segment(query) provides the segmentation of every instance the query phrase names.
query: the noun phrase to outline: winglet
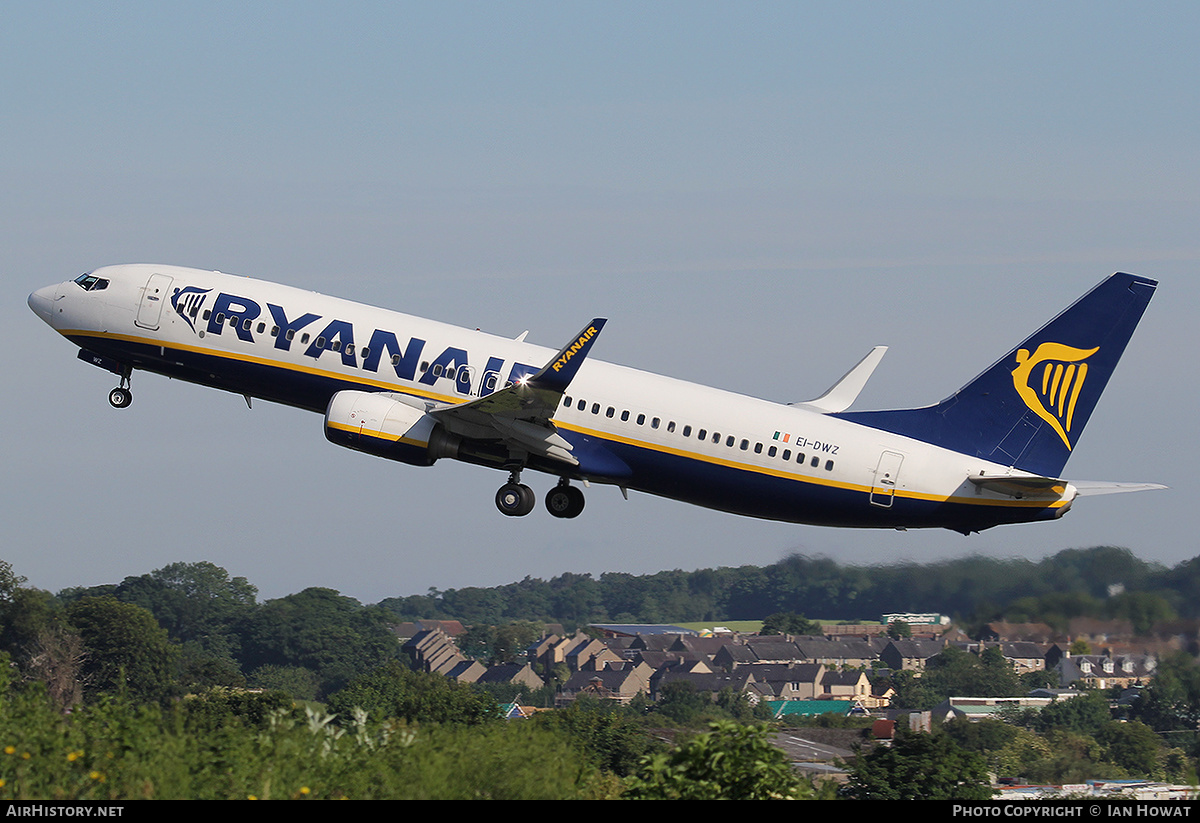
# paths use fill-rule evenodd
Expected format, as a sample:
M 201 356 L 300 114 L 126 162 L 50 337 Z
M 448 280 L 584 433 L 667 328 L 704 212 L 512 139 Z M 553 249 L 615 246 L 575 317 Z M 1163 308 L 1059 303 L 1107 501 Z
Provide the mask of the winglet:
M 564 392 L 577 373 L 606 322 L 604 318 L 595 318 L 588 324 L 547 363 L 545 367 L 526 382 L 531 385 L 551 391 Z
M 876 346 L 866 356 L 820 397 L 803 403 L 795 404 L 807 409 L 824 414 L 840 412 L 848 408 L 856 399 L 887 350 L 887 346 Z

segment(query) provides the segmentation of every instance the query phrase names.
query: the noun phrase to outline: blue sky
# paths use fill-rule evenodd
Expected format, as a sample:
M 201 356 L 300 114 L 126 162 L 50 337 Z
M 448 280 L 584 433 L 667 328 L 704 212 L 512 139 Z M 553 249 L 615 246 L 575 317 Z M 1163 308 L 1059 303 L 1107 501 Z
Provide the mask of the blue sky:
M 178 561 L 211 560 L 275 597 L 319 584 L 371 603 L 385 597 L 576 572 L 635 572 L 772 562 L 796 550 L 851 563 L 936 560 L 971 553 L 1040 557 L 1064 548 L 1118 544 L 1169 565 L 1199 554 L 1186 499 L 1198 453 L 1192 421 L 1200 383 L 1193 361 L 1200 261 L 1200 10 L 1192 4 L 1040 3 L 45 3 L 0 8 L 0 317 L 9 333 L 4 416 L 4 559 L 42 589 L 113 582 Z M 940 400 L 1110 272 L 1123 269 L 1162 280 L 1156 297 L 1067 469 L 1068 477 L 1165 482 L 1172 491 L 1083 500 L 1059 523 L 995 529 L 981 535 L 843 531 L 762 523 L 596 487 L 580 520 L 503 519 L 491 504 L 499 474 L 455 464 L 419 470 L 340 450 L 324 441 L 319 418 L 156 377 L 135 375 L 135 405 L 118 413 L 105 402 L 112 375 L 87 366 L 24 306 L 27 292 L 104 264 L 145 261 L 222 269 L 313 289 L 556 346 L 594 315 L 610 319 L 593 356 L 781 401 L 815 397 L 874 344 L 892 347 L 856 407 L 912 405 Z

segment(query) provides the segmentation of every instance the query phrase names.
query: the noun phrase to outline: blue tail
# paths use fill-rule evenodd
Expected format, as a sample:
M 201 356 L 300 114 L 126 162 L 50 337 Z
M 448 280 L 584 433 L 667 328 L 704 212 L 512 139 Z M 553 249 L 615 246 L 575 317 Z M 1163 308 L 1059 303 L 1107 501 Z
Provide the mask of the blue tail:
M 842 412 L 835 416 L 1048 477 L 1058 477 L 1102 393 L 1156 288 L 1155 280 L 1119 272 L 1106 279 L 974 380 L 935 406 L 913 409 L 869 412 Z

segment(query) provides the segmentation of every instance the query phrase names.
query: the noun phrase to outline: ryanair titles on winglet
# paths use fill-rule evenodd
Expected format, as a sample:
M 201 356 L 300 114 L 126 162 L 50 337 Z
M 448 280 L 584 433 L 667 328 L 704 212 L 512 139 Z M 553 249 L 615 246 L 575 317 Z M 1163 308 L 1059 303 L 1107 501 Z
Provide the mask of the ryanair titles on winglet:
M 553 370 L 557 372 L 561 370 L 575 354 L 584 349 L 588 341 L 592 339 L 598 332 L 593 326 L 589 326 L 575 342 L 563 350 L 563 352 L 559 357 L 552 365 Z
M 300 345 L 308 344 L 303 355 L 317 359 L 326 351 L 339 355 L 343 366 L 378 373 L 383 356 L 388 356 L 397 378 L 432 386 L 442 377 L 453 380 L 457 391 L 464 394 L 470 393 L 473 374 L 466 349 L 448 347 L 435 357 L 426 361 L 418 380 L 417 373 L 427 341 L 411 336 L 404 346 L 394 331 L 373 328 L 367 343 L 356 351 L 354 325 L 349 321 L 329 319 L 310 312 L 291 318 L 283 307 L 269 302 L 265 306 L 275 326 L 271 331 L 275 349 L 291 352 L 292 343 L 302 329 L 313 329 L 312 333 L 300 338 Z M 263 315 L 262 305 L 251 299 L 226 293 L 217 293 L 209 310 L 203 309 L 211 291 L 190 287 L 176 290 L 171 299 L 172 307 L 200 337 L 206 333 L 221 335 L 227 326 L 243 341 L 254 343 L 253 322 Z M 538 370 L 536 366 L 514 362 L 506 382 L 499 378 L 505 359 L 489 356 L 479 384 L 479 396 L 485 396 Z M 195 322 L 198 315 L 208 322 L 200 330 Z M 590 328 L 580 342 L 596 333 Z

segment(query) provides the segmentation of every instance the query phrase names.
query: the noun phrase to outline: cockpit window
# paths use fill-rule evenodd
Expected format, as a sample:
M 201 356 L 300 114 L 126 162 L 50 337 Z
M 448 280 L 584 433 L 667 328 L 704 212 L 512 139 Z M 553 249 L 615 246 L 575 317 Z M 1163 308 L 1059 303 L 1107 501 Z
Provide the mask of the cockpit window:
M 106 288 L 109 282 L 108 280 L 97 277 L 91 274 L 84 274 L 73 281 L 86 291 L 98 290 L 102 290 Z

